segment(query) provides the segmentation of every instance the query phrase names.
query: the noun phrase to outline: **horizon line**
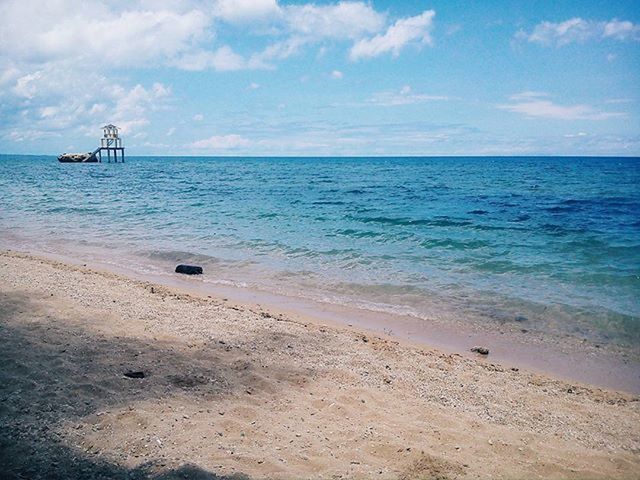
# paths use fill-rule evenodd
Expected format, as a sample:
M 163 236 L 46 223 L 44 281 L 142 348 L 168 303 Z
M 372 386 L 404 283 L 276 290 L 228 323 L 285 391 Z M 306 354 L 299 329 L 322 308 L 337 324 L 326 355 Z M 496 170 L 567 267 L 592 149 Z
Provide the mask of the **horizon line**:
M 298 158 L 302 159 L 307 158 L 352 158 L 356 159 L 361 158 L 533 158 L 629 158 L 640 159 L 640 153 L 635 155 L 618 155 L 614 154 L 602 155 L 583 155 L 577 154 L 573 155 L 561 154 L 516 154 L 512 155 L 506 154 L 493 155 L 489 154 L 477 155 L 467 155 L 463 154 L 457 155 L 446 154 L 438 155 L 180 155 L 176 154 L 158 155 L 129 155 L 125 158 L 218 158 L 238 159 L 243 158 Z M 0 152 L 0 156 L 26 156 L 50 157 L 57 158 L 57 154 L 19 153 L 6 153 Z

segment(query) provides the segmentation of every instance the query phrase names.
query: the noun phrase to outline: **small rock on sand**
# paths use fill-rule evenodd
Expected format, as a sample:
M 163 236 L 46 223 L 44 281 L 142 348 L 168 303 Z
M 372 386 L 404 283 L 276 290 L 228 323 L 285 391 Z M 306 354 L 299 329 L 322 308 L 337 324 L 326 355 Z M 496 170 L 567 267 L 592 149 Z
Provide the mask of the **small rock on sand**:
M 479 346 L 474 346 L 475 347 L 471 348 L 471 351 L 474 352 L 478 353 L 482 355 L 488 355 L 489 353 L 489 349 L 485 347 Z

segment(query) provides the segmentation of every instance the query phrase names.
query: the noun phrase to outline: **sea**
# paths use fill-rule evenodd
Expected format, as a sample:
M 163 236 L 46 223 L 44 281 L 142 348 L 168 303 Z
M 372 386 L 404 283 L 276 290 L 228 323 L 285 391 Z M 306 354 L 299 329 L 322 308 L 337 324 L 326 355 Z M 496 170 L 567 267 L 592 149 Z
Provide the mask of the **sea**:
M 3 246 L 32 251 L 74 254 L 138 272 L 171 276 L 177 263 L 193 263 L 204 267 L 201 283 L 262 292 L 412 318 L 427 322 L 470 322 L 491 329 L 508 324 L 553 335 L 564 335 L 637 348 L 640 344 L 640 158 L 525 157 L 324 158 L 169 157 L 126 157 L 126 163 L 61 164 L 52 156 L 0 155 L 0 241 Z

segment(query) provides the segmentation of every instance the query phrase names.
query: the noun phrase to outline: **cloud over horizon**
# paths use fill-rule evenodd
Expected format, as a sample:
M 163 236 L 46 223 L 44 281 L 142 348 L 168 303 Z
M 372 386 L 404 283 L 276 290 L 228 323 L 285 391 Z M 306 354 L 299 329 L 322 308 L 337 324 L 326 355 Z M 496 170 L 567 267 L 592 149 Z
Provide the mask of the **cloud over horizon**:
M 520 29 L 515 35 L 516 39 L 549 46 L 554 45 L 559 47 L 573 43 L 581 43 L 591 40 L 600 40 L 611 39 L 619 41 L 640 41 L 640 26 L 630 21 L 623 21 L 616 19 L 605 21 L 586 20 L 579 17 L 575 17 L 565 21 L 557 23 L 545 21 L 538 24 L 529 32 Z
M 616 117 L 626 116 L 623 112 L 611 112 L 599 110 L 592 106 L 583 104 L 571 105 L 565 105 L 557 104 L 548 99 L 549 94 L 542 92 L 532 92 L 528 91 L 515 94 L 510 97 L 511 103 L 507 104 L 498 105 L 499 109 L 521 114 L 534 119 L 534 117 L 561 120 L 604 120 Z

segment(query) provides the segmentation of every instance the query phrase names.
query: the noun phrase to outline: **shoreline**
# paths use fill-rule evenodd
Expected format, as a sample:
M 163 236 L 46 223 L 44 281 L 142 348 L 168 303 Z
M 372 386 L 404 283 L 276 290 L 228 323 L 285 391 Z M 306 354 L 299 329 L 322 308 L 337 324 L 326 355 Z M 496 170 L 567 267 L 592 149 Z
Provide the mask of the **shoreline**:
M 285 315 L 302 323 L 312 323 L 349 329 L 364 334 L 375 334 L 414 347 L 432 349 L 469 358 L 498 363 L 553 377 L 568 382 L 576 382 L 595 387 L 640 394 L 640 359 L 634 350 L 599 344 L 567 335 L 552 335 L 525 329 L 524 334 L 520 325 L 485 325 L 460 322 L 452 323 L 435 319 L 429 322 L 409 316 L 379 312 L 251 289 L 203 282 L 202 276 L 192 277 L 176 274 L 156 275 L 119 267 L 94 258 L 90 260 L 71 257 L 67 254 L 6 248 L 7 250 L 79 266 L 83 266 L 145 282 L 150 282 L 177 290 L 189 295 L 230 299 L 231 304 L 250 309 L 258 308 L 276 315 Z M 471 352 L 471 348 L 479 344 L 491 350 L 487 358 Z
M 376 478 L 387 479 L 440 478 L 448 480 L 480 477 L 533 478 L 633 478 L 640 465 L 640 397 L 583 386 L 480 359 L 417 346 L 353 328 L 308 323 L 257 307 L 248 307 L 104 271 L 15 252 L 1 252 L 0 257 L 0 359 L 4 366 L 0 373 L 0 429 L 3 433 L 3 469 L 11 476 L 56 478 L 208 478 L 212 475 L 228 480 L 243 478 Z M 125 378 L 124 372 L 143 371 L 144 379 Z

